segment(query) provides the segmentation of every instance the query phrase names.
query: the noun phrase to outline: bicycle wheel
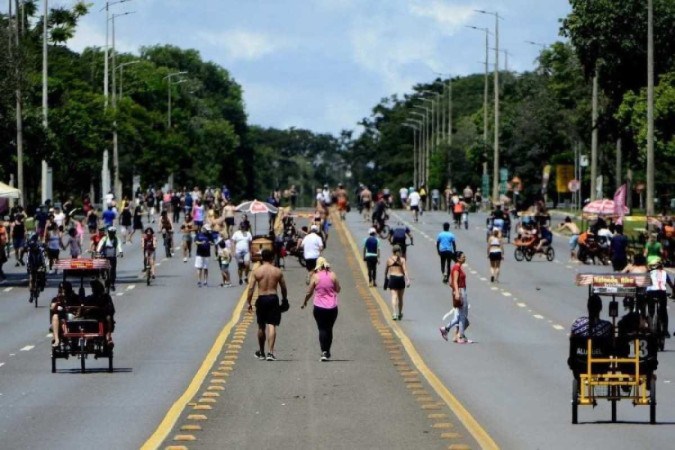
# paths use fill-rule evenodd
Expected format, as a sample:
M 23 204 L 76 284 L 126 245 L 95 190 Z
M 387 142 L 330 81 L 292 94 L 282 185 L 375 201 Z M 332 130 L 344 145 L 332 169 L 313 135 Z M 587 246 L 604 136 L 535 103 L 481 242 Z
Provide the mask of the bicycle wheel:
M 523 250 L 525 258 L 528 262 L 532 260 L 534 254 L 534 250 L 530 248 L 527 248 Z
M 553 261 L 555 258 L 555 252 L 553 248 L 549 246 L 546 252 L 546 257 L 548 261 Z
M 525 257 L 523 250 L 520 246 L 517 246 L 515 249 L 514 253 L 514 257 L 516 261 L 521 262 Z
M 578 424 L 578 405 L 579 385 L 579 381 L 576 379 L 573 380 L 572 389 L 572 424 Z
M 389 226 L 385 224 L 380 230 L 379 232 L 379 236 L 383 239 L 385 239 L 389 236 L 390 230 Z

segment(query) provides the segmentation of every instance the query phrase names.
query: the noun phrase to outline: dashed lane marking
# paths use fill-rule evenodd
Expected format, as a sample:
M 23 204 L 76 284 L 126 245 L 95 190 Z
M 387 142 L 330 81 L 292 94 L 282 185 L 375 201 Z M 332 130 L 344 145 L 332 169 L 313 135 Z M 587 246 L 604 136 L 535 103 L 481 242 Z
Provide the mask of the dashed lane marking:
M 4 289 L 3 292 L 7 292 L 6 293 L 11 291 L 14 288 L 12 287 L 8 287 Z
M 4 366 L 6 364 L 4 362 L 0 362 L 0 367 Z
M 526 307 L 527 305 L 524 303 L 520 302 L 516 304 L 518 305 L 518 306 L 522 308 Z
M 36 347 L 33 345 L 27 345 L 20 349 L 20 351 L 26 352 L 31 350 Z
M 512 294 L 508 292 L 502 292 L 502 295 L 506 297 L 510 297 Z
M 536 314 L 532 316 L 535 318 L 540 320 L 545 318 L 543 316 L 539 314 Z
M 120 292 L 115 294 L 117 295 L 115 296 L 119 297 L 124 295 L 124 293 Z
M 553 328 L 557 330 L 564 330 L 564 327 L 558 324 L 554 324 L 556 325 L 553 325 Z
M 129 290 L 133 290 L 136 286 L 137 285 L 133 284 L 126 287 L 128 288 L 125 289 Z

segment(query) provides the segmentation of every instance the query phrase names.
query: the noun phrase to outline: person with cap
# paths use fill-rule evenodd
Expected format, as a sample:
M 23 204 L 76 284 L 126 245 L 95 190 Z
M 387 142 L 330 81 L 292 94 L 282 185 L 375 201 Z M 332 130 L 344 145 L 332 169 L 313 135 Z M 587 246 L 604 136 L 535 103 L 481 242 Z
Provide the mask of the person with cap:
M 391 291 L 392 315 L 392 320 L 402 320 L 403 300 L 405 288 L 410 286 L 410 281 L 405 258 L 402 254 L 401 247 L 396 243 L 392 248 L 393 255 L 388 258 L 385 273 L 385 289 L 389 288 Z
M 321 353 L 320 361 L 329 361 L 331 357 L 331 349 L 333 338 L 333 328 L 338 315 L 338 295 L 341 289 L 339 281 L 335 273 L 330 270 L 330 265 L 324 257 L 319 257 L 304 300 L 301 309 L 305 308 L 310 298 L 314 297 L 313 303 L 314 307 L 313 314 L 318 328 Z
M 248 286 L 247 297 L 248 312 L 252 314 L 253 308 L 252 301 L 257 286 L 258 297 L 256 303 L 256 316 L 258 327 L 258 338 L 259 350 L 254 353 L 259 360 L 276 361 L 275 352 L 277 329 L 281 320 L 281 313 L 288 310 L 287 287 L 281 270 L 273 265 L 274 253 L 271 249 L 263 249 L 261 253 L 262 264 L 255 269 L 251 275 L 251 281 Z M 281 289 L 282 301 L 280 306 L 277 288 Z M 265 343 L 268 347 L 267 355 L 265 351 Z
M 123 252 L 122 245 L 116 234 L 116 227 L 109 227 L 107 231 L 107 235 L 100 240 L 97 247 L 98 252 L 110 262 L 110 273 L 109 277 L 110 289 L 114 291 L 115 287 L 116 277 L 117 259 L 118 255 L 123 258 Z
M 315 224 L 310 227 L 310 231 L 301 241 L 300 245 L 303 250 L 303 254 L 306 264 L 305 266 L 308 272 L 306 283 L 309 284 L 310 275 L 315 269 L 317 260 L 324 248 L 324 244 L 323 240 L 319 234 L 319 227 Z
M 363 257 L 367 266 L 369 286 L 377 287 L 376 281 L 377 265 L 379 264 L 380 252 L 380 242 L 376 235 L 376 229 L 372 227 L 369 230 L 369 236 L 364 240 L 363 251 Z
M 207 223 L 199 227 L 195 237 L 195 245 L 196 249 L 195 266 L 197 270 L 198 287 L 208 287 L 208 266 L 211 255 L 211 247 L 213 241 L 210 224 Z
M 243 222 L 240 225 L 240 229 L 234 233 L 231 239 L 234 244 L 235 250 L 235 255 L 238 265 L 238 270 L 239 284 L 248 283 L 248 279 L 250 271 L 252 235 L 245 226 Z M 242 282 L 242 274 L 244 278 Z

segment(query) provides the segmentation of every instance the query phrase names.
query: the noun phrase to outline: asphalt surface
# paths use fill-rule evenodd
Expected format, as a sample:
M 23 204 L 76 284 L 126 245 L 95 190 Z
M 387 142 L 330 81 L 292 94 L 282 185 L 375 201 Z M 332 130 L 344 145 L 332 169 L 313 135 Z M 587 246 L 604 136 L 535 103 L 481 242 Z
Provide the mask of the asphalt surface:
M 469 230 L 456 230 L 460 249 L 467 253 L 471 328 L 466 333 L 476 343 L 463 346 L 442 341 L 438 329 L 450 307 L 450 291 L 442 283 L 434 241 L 448 215 L 433 211 L 411 226 L 416 244 L 409 248 L 409 266 L 414 284 L 407 290 L 403 321 L 392 323 L 381 297 L 388 301 L 388 292 L 367 287 L 349 239 L 334 227 L 326 253 L 343 285 L 333 351 L 334 361 L 319 363 L 318 337 L 311 311 L 298 309 L 305 290 L 303 269 L 290 259 L 285 273 L 290 285 L 291 312 L 285 313 L 279 331 L 276 362 L 257 361 L 252 355 L 256 347 L 255 322 L 239 310 L 243 287 L 219 288 L 214 260 L 208 288 L 197 288 L 191 261 L 185 265 L 178 256 L 161 262 L 154 285 L 146 287 L 141 278 L 141 254 L 138 245 L 126 247 L 120 264 L 116 296 L 115 373 L 107 374 L 107 360 L 87 360 L 88 374 L 80 374 L 77 359 L 58 360 L 58 373 L 50 374 L 50 343 L 47 305 L 60 277 L 51 275 L 38 309 L 29 304 L 23 268 L 13 268 L 13 258 L 4 266 L 9 278 L 0 287 L 0 438 L 1 448 L 138 448 L 160 428 L 162 447 L 213 448 L 468 448 L 479 448 L 475 428 L 442 391 L 446 388 L 502 449 L 610 448 L 671 448 L 671 425 L 675 423 L 673 340 L 666 342 L 666 352 L 659 353 L 657 425 L 648 425 L 649 409 L 621 401 L 618 406 L 619 424 L 611 424 L 608 401 L 595 408 L 580 408 L 579 425 L 571 425 L 571 375 L 566 364 L 569 325 L 585 312 L 586 290 L 573 284 L 577 271 L 610 271 L 609 267 L 582 266 L 569 260 L 566 238 L 555 237 L 556 261 L 549 262 L 537 256 L 532 262 L 516 262 L 508 244 L 500 284 L 490 283 L 485 246 L 485 215 L 471 214 Z M 353 212 L 344 223 L 358 246 L 370 226 Z M 235 324 L 223 345 L 217 347 L 213 366 L 204 363 L 228 323 Z M 411 220 L 410 212 L 394 211 L 391 222 Z M 180 404 L 188 386 L 195 387 L 196 394 Z M 203 379 L 195 383 L 196 375 L 205 369 Z M 166 424 L 172 410 L 176 419 Z

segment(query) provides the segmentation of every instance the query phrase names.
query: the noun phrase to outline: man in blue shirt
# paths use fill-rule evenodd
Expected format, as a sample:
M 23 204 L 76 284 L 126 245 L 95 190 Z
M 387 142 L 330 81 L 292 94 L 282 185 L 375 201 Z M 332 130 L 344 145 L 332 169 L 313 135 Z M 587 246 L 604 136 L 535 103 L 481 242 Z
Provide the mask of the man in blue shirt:
M 408 237 L 410 240 L 410 245 L 413 245 L 413 238 L 410 229 L 399 221 L 396 226 L 391 229 L 390 230 L 389 240 L 392 245 L 399 245 L 401 249 L 403 258 L 405 258 L 407 254 L 407 245 L 406 238 Z
M 438 234 L 436 243 L 437 251 L 440 257 L 441 265 L 441 270 L 443 277 L 443 283 L 447 283 L 449 278 L 449 274 L 451 267 L 451 262 L 454 258 L 454 255 L 456 251 L 456 240 L 454 234 L 448 230 L 450 230 L 450 224 L 446 221 L 443 225 L 443 231 Z
M 369 233 L 369 237 L 365 239 L 363 249 L 363 256 L 367 266 L 369 282 L 369 286 L 377 286 L 376 281 L 376 269 L 379 262 L 380 250 L 380 243 L 376 236 L 376 232 L 375 228 L 370 228 Z
M 106 228 L 108 228 L 112 227 L 117 216 L 117 214 L 112 205 L 111 205 L 107 207 L 107 210 L 102 213 L 102 219 Z
M 615 227 L 616 233 L 611 239 L 610 244 L 610 253 L 612 265 L 615 272 L 619 272 L 623 270 L 628 263 L 627 253 L 627 249 L 629 242 L 627 237 L 623 233 L 623 225 L 620 224 Z

